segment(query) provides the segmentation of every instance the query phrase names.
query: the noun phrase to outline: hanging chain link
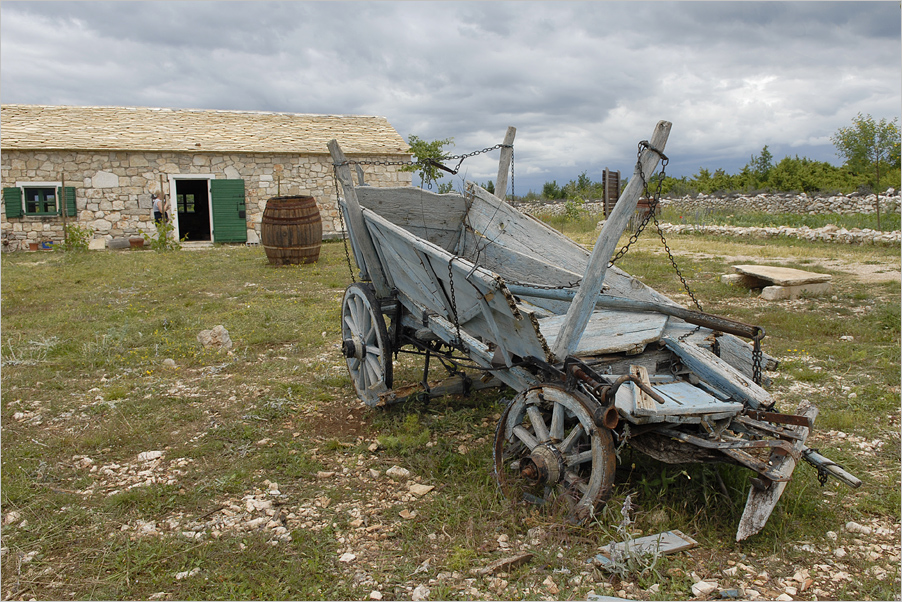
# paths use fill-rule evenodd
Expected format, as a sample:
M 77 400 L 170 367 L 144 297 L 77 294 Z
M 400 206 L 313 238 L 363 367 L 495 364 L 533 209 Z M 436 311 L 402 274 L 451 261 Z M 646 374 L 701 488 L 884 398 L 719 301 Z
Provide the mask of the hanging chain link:
M 448 261 L 449 288 L 450 287 L 452 311 L 454 320 L 454 324 L 457 336 L 456 341 L 452 342 L 452 346 L 466 352 L 467 351 L 463 344 L 458 316 L 452 267 L 454 260 L 459 257 L 455 255 Z
M 753 339 L 753 351 L 752 355 L 753 361 L 753 381 L 760 386 L 762 381 L 762 366 L 763 352 L 761 346 L 761 340 L 764 335 L 764 331 L 759 328 L 759 331 Z
M 650 146 L 648 141 L 641 141 L 638 146 L 637 155 L 637 167 L 643 186 L 646 198 L 650 200 L 648 211 L 635 231 L 630 237 L 626 245 L 621 248 L 611 261 L 612 265 L 626 254 L 630 247 L 638 238 L 649 222 L 653 221 L 669 260 L 684 289 L 699 311 L 703 312 L 702 308 L 681 271 L 666 240 L 663 230 L 657 218 L 656 212 L 661 198 L 666 169 L 669 159 L 660 151 Z M 654 194 L 649 194 L 649 186 L 641 166 L 642 151 L 647 149 L 659 154 L 661 161 L 661 170 L 658 176 Z M 758 333 L 753 339 L 753 381 L 760 386 L 762 381 L 762 374 L 763 352 L 761 346 L 761 340 L 764 336 L 764 330 L 759 328 Z M 679 338 L 683 340 L 700 329 L 698 327 Z
M 817 473 L 817 479 L 822 487 L 826 485 L 828 481 L 829 475 L 828 471 L 824 467 L 817 464 L 810 459 L 809 454 L 814 453 L 820 453 L 819 448 L 809 448 L 802 453 L 802 460 L 804 461 L 816 469 Z M 837 466 L 841 467 L 841 465 L 833 463 Z
M 611 261 L 612 265 L 626 254 L 631 246 L 638 238 L 650 221 L 654 223 L 670 262 L 680 280 L 681 284 L 699 311 L 703 311 L 699 302 L 679 268 L 665 237 L 661 226 L 657 219 L 656 212 L 661 199 L 666 170 L 669 160 L 661 151 L 653 147 L 646 141 L 642 141 L 638 144 L 637 155 L 637 171 L 642 182 L 645 198 L 650 200 L 648 210 L 636 230 L 631 236 L 626 244 L 618 252 Z M 661 159 L 661 170 L 656 179 L 656 186 L 653 194 L 649 190 L 649 184 L 645 177 L 641 162 L 643 150 L 649 150 L 658 154 Z

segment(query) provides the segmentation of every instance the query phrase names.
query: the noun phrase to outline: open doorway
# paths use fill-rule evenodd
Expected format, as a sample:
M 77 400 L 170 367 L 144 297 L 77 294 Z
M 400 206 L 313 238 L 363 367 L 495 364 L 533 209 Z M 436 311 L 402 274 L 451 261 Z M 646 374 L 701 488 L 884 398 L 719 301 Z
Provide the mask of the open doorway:
M 177 212 L 178 236 L 189 241 L 211 241 L 211 228 L 209 194 L 209 181 L 205 179 L 175 179 L 175 208 Z

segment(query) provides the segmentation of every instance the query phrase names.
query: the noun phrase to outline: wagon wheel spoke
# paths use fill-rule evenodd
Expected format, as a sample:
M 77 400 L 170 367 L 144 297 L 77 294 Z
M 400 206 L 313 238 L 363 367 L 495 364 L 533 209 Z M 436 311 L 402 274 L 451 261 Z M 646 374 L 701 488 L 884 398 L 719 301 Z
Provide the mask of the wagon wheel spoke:
M 540 442 L 546 441 L 551 437 L 542 415 L 538 408 L 534 405 L 530 405 L 527 410 L 532 426 L 533 432 L 536 438 Z
M 565 409 L 563 405 L 559 404 L 554 404 L 552 412 L 552 416 L 550 428 L 550 437 L 552 440 L 560 442 L 564 439 L 564 419 Z
M 610 431 L 595 424 L 590 399 L 556 385 L 544 384 L 520 393 L 503 413 L 496 432 L 494 448 L 495 475 L 503 494 L 514 501 L 522 500 L 533 504 L 566 508 L 569 520 L 581 523 L 611 495 L 616 459 Z
M 376 405 L 380 400 L 379 394 L 390 390 L 392 383 L 392 367 L 390 343 L 380 307 L 370 286 L 360 283 L 355 283 L 347 287 L 342 305 L 342 351 L 345 357 L 351 379 L 359 398 L 369 405 Z
M 579 438 L 585 434 L 581 424 L 577 423 L 573 428 L 568 436 L 561 444 L 560 448 L 563 453 L 569 452 L 573 447 Z

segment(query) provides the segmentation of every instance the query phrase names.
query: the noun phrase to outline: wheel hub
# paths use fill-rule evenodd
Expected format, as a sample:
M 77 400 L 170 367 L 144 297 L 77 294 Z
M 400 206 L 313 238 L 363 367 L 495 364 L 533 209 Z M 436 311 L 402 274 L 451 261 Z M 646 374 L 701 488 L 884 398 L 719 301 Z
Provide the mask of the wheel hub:
M 359 360 L 363 358 L 366 354 L 366 346 L 358 337 L 354 336 L 351 338 L 343 339 L 341 348 L 343 355 L 347 358 L 355 358 Z
M 554 484 L 560 482 L 565 470 L 563 458 L 559 450 L 551 444 L 544 444 L 536 447 L 531 453 L 529 457 L 522 459 L 520 473 L 525 479 L 536 484 Z

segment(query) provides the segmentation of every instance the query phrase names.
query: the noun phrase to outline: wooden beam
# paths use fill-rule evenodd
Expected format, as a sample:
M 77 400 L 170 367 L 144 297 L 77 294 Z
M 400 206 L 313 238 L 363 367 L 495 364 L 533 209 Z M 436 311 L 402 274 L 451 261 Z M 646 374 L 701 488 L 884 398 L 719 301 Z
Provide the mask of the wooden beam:
M 728 394 L 734 399 L 753 409 L 770 406 L 773 402 L 771 395 L 765 390 L 754 383 L 751 377 L 746 376 L 725 361 L 702 347 L 667 336 L 663 336 L 662 340 L 668 348 L 678 355 L 683 365 L 698 376 L 702 380 L 714 387 Z
M 639 198 L 645 190 L 641 180 L 650 178 L 660 158 L 658 153 L 647 148 L 642 152 L 637 166 L 627 186 L 604 225 L 590 257 L 588 266 L 577 293 L 572 303 L 552 352 L 560 361 L 575 350 L 594 309 L 597 297 L 601 290 L 610 260 L 622 234 L 636 209 Z M 666 121 L 659 121 L 649 143 L 652 148 L 663 152 L 672 124 Z
M 391 287 L 385 275 L 372 239 L 363 219 L 361 209 L 355 192 L 349 164 L 337 141 L 333 139 L 327 145 L 331 154 L 339 182 L 343 190 L 348 219 L 348 227 L 351 235 L 356 241 L 355 249 L 361 257 L 354 256 L 363 274 L 368 276 L 376 290 L 377 297 L 382 298 L 390 296 L 391 292 Z
M 508 176 L 513 155 L 513 144 L 516 132 L 516 128 L 511 126 L 507 130 L 503 143 L 505 145 L 501 150 L 498 175 L 496 180 L 495 191 L 495 195 L 502 200 L 505 200 L 508 181 Z

